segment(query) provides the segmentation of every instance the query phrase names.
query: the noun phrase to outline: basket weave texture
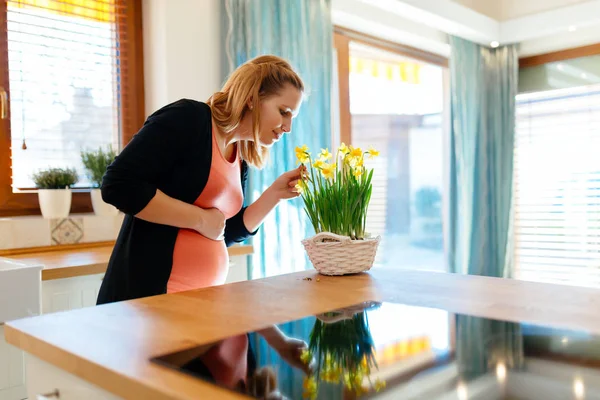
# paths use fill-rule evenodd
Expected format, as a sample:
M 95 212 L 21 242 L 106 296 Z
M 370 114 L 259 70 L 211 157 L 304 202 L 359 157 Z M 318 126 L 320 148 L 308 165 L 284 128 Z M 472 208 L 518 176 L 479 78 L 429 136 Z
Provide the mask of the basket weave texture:
M 368 271 L 373 265 L 380 240 L 380 236 L 358 240 L 354 240 L 349 237 L 339 235 L 329 232 L 321 232 L 310 238 L 305 239 L 302 242 L 310 260 L 316 270 L 323 275 L 341 275 L 358 273 Z
M 368 311 L 370 309 L 375 309 L 381 306 L 380 302 L 371 301 L 367 301 L 362 303 L 355 305 L 339 309 L 329 312 L 316 315 L 316 318 L 327 324 L 331 324 L 350 319 L 356 314 L 362 312 Z

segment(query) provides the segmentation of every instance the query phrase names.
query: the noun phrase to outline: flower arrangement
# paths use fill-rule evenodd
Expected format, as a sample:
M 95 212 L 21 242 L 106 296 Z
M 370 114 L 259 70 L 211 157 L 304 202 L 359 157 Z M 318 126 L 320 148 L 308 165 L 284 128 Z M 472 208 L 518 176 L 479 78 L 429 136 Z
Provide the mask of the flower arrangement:
M 304 398 L 313 400 L 317 397 L 319 386 L 322 382 L 334 384 L 343 384 L 346 389 L 359 396 L 372 390 L 377 392 L 385 387 L 385 382 L 378 379 L 371 381 L 371 370 L 378 368 L 375 359 L 375 348 L 369 329 L 367 315 L 364 310 L 341 320 L 336 320 L 337 313 L 323 313 L 323 319 L 317 317 L 310 336 L 308 349 L 304 350 L 301 357 L 303 362 L 308 364 L 314 361 L 315 367 L 312 374 L 304 378 Z M 333 323 L 327 322 L 327 317 L 333 317 Z
M 365 157 L 370 158 L 378 156 L 379 152 L 372 148 L 365 152 L 358 147 L 346 146 L 343 142 L 335 153 L 331 154 L 328 149 L 323 149 L 315 160 L 311 155 L 306 144 L 295 149 L 298 162 L 306 166 L 306 171 L 302 180 L 296 185 L 296 189 L 300 192 L 304 202 L 306 212 L 316 233 L 328 232 L 349 237 L 353 240 L 363 240 L 367 235 L 365 231 L 367 210 L 372 192 L 372 183 L 373 169 L 366 168 L 364 164 Z

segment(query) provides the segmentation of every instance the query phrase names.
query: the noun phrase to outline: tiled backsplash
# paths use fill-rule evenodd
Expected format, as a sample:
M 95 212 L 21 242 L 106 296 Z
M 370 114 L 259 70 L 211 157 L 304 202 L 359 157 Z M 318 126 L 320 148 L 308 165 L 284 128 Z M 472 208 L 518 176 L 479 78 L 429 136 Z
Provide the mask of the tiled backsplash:
M 116 240 L 123 218 L 122 214 L 115 216 L 97 216 L 93 214 L 72 215 L 65 219 L 45 219 L 41 217 L 28 217 L 0 218 L 0 250 L 9 249 L 67 244 L 84 243 Z

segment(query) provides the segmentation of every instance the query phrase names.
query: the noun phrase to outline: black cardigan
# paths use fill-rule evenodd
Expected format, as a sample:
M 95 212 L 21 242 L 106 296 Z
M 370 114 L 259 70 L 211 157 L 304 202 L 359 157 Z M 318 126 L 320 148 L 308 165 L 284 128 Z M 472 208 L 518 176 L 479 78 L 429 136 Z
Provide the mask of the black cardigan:
M 169 196 L 191 204 L 198 198 L 207 183 L 212 159 L 212 136 L 211 111 L 207 104 L 191 100 L 183 99 L 162 108 L 150 116 L 139 131 L 108 168 L 103 179 L 101 191 L 103 199 L 126 214 L 114 248 L 98 295 L 97 304 L 101 304 L 138 298 L 166 293 L 166 288 L 171 272 L 173 251 L 179 228 L 149 222 L 133 217 L 149 203 L 158 189 Z M 225 240 L 227 246 L 243 241 L 257 232 L 249 233 L 243 222 L 244 206 L 236 215 L 226 221 Z M 244 195 L 247 176 L 247 164 L 242 162 L 241 179 Z

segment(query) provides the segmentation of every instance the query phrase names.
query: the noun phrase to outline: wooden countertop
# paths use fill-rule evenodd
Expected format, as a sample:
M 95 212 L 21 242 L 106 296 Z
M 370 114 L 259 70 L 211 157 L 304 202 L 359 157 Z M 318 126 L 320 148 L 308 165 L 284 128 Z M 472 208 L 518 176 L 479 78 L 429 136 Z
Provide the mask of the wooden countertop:
M 87 248 L 78 248 L 63 250 L 51 250 L 35 252 L 19 253 L 6 255 L 7 258 L 45 265 L 42 271 L 42 281 L 105 273 L 113 247 L 113 243 L 100 246 L 96 246 Z M 249 245 L 237 245 L 228 248 L 230 257 L 244 255 L 252 254 L 253 250 L 253 246 Z
M 239 399 L 238 395 L 149 362 L 149 358 L 248 331 L 368 300 L 402 302 L 407 304 L 445 308 L 451 312 L 466 313 L 477 316 L 584 329 L 600 334 L 600 318 L 597 313 L 600 306 L 600 291 L 594 289 L 544 284 L 504 279 L 413 271 L 374 269 L 370 273 L 341 277 L 324 277 L 311 271 L 169 295 L 165 295 L 41 316 L 7 323 L 5 327 L 6 341 L 68 372 L 126 399 Z

